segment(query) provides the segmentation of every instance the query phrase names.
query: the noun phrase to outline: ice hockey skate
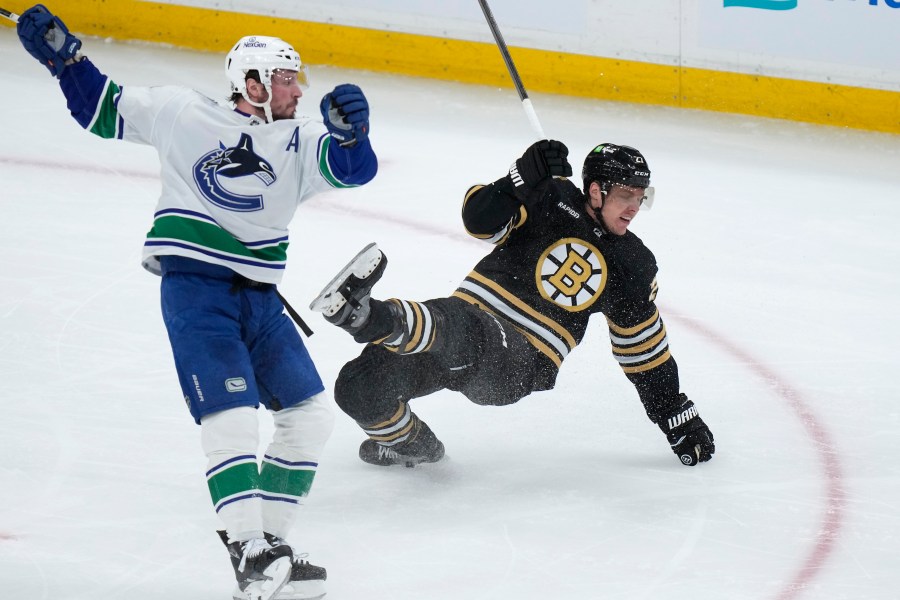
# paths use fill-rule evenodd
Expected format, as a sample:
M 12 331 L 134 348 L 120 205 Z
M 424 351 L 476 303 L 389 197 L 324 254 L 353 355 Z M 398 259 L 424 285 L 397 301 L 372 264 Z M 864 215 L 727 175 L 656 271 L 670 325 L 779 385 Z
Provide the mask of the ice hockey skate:
M 362 327 L 369 314 L 369 294 L 375 283 L 381 278 L 387 263 L 387 258 L 378 248 L 375 243 L 370 243 L 351 260 L 332 280 L 313 301 L 310 305 L 311 310 L 322 313 L 329 322 L 352 333 Z
M 413 438 L 392 446 L 385 446 L 370 438 L 363 441 L 359 449 L 359 456 L 361 460 L 370 464 L 381 466 L 403 465 L 409 469 L 421 463 L 433 463 L 441 460 L 444 456 L 445 451 L 443 443 L 439 440 L 425 422 L 418 421 Z
M 292 549 L 286 544 L 274 546 L 261 537 L 249 540 L 229 542 L 227 532 L 219 530 L 219 535 L 229 552 L 237 581 L 237 585 L 233 593 L 233 600 L 273 600 L 289 580 L 292 574 Z
M 326 595 L 325 581 L 327 577 L 327 572 L 325 568 L 314 565 L 305 560 L 305 554 L 298 555 L 294 553 L 292 557 L 292 566 L 289 580 L 273 600 L 319 600 Z M 284 539 L 267 533 L 264 538 L 274 547 L 287 544 Z

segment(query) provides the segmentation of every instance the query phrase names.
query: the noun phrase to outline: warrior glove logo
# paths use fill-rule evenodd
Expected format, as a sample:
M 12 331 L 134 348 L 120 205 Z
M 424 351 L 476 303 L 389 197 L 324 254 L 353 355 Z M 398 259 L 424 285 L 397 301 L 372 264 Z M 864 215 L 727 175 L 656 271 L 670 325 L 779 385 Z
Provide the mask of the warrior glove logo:
M 680 413 L 668 419 L 667 424 L 670 431 L 699 415 L 693 404 L 691 406 Z
M 249 212 L 264 209 L 262 195 L 243 195 L 227 190 L 219 178 L 236 179 L 254 175 L 268 188 L 276 179 L 273 168 L 269 162 L 254 152 L 252 138 L 244 132 L 235 147 L 227 147 L 220 141 L 220 148 L 206 154 L 197 161 L 193 168 L 193 177 L 199 191 L 204 198 L 216 206 L 230 211 Z
M 524 185 L 524 181 L 518 171 L 515 161 L 511 166 L 509 171 L 509 175 L 515 187 L 520 187 Z
M 574 238 L 567 238 L 557 242 L 543 253 L 538 261 L 536 269 L 536 281 L 539 292 L 543 298 L 571 312 L 576 312 L 587 309 L 598 299 L 606 284 L 607 278 L 607 269 L 604 257 L 596 247 L 582 240 Z

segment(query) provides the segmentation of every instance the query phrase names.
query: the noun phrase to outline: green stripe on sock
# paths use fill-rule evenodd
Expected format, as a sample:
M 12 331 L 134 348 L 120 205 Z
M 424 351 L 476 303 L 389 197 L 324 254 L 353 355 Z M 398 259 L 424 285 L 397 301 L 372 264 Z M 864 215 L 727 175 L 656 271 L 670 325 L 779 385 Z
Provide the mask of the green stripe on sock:
M 307 470 L 287 469 L 265 461 L 262 467 L 259 482 L 260 490 L 300 497 L 305 497 L 309 494 L 315 475 L 315 470 Z
M 213 504 L 217 505 L 224 498 L 240 493 L 258 489 L 260 478 L 257 463 L 249 462 L 234 465 L 216 474 L 208 479 L 208 485 Z

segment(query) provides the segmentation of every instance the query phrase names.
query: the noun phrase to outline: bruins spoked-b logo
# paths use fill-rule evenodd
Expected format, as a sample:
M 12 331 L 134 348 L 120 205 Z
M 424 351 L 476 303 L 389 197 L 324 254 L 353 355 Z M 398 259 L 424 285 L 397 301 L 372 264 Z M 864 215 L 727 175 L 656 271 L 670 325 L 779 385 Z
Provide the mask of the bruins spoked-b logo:
M 536 272 L 537 285 L 542 297 L 569 311 L 576 312 L 586 309 L 594 303 L 603 291 L 607 280 L 607 269 L 604 257 L 596 247 L 582 240 L 574 238 L 566 238 L 559 241 L 544 251 L 537 263 Z
M 201 194 L 213 204 L 227 210 L 246 212 L 261 210 L 263 206 L 263 195 L 244 195 L 228 189 L 220 179 L 236 179 L 254 175 L 268 187 L 277 179 L 270 163 L 254 152 L 252 138 L 244 132 L 235 146 L 227 148 L 220 140 L 220 148 L 204 155 L 195 164 L 193 168 L 194 180 Z M 253 187 L 236 181 L 229 187 L 238 187 L 247 190 Z

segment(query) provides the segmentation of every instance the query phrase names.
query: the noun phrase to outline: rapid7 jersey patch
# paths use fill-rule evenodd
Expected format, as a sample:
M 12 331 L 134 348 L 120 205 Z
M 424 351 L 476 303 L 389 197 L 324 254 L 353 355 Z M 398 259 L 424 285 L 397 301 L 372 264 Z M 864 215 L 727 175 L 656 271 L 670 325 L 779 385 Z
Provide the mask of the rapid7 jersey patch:
M 542 297 L 568 311 L 577 312 L 589 308 L 600 296 L 607 282 L 607 267 L 604 257 L 596 247 L 589 243 L 576 238 L 566 238 L 558 241 L 543 252 L 537 263 L 536 270 L 536 283 Z

